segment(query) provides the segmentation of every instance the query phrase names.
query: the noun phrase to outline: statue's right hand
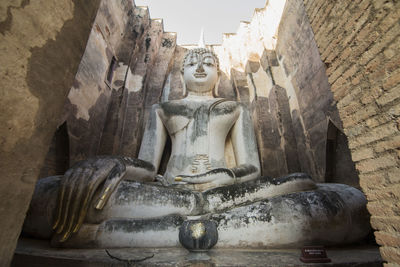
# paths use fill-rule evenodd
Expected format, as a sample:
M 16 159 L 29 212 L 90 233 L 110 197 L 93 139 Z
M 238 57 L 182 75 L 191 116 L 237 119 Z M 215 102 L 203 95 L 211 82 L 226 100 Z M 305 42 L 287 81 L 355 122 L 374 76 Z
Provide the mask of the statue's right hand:
M 53 227 L 55 234 L 53 237 L 53 242 L 63 242 L 67 240 L 71 234 L 77 232 L 83 223 L 89 207 L 95 193 L 99 186 L 104 182 L 102 192 L 99 199 L 96 203 L 95 209 L 102 209 L 106 202 L 125 174 L 126 172 L 126 167 L 123 160 L 117 157 L 97 157 L 82 161 L 77 163 L 65 173 L 62 179 L 59 193 L 58 206 L 56 211 L 56 215 Z

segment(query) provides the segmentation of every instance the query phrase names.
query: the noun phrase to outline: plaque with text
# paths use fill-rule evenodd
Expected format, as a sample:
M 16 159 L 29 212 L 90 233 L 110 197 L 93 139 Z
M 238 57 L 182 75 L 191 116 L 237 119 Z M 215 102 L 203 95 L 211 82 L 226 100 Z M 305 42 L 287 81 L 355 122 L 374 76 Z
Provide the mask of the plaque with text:
M 322 246 L 306 246 L 302 248 L 302 255 L 300 258 L 301 261 L 305 263 L 324 263 L 331 262 L 331 259 L 327 257 L 326 249 Z

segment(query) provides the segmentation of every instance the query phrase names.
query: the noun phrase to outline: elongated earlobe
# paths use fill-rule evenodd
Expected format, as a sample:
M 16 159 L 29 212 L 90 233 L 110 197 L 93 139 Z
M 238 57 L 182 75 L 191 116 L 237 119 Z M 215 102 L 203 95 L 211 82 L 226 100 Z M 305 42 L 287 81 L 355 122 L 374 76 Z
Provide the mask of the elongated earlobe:
M 186 86 L 183 76 L 183 75 L 181 72 L 180 77 L 181 81 L 183 90 L 182 91 L 182 96 L 185 97 L 186 95 L 187 89 L 186 91 Z
M 220 80 L 220 76 L 219 74 L 218 79 L 214 87 L 213 91 L 213 95 L 214 97 L 218 97 L 219 96 L 218 91 Z

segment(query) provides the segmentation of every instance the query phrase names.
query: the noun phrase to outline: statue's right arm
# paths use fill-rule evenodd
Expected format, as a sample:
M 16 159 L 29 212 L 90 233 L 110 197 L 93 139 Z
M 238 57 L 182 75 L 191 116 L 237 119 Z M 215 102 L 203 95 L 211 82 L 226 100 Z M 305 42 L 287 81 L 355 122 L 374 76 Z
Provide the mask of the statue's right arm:
M 114 156 L 104 156 L 91 158 L 77 163 L 66 172 L 61 181 L 59 196 L 54 225 L 55 234 L 52 241 L 56 243 L 66 241 L 72 233 L 77 232 L 83 223 L 90 204 L 93 202 L 96 209 L 102 209 L 111 195 L 122 179 L 126 179 L 140 181 L 153 181 L 157 171 L 165 143 L 166 137 L 166 131 L 159 116 L 159 108 L 156 104 L 152 109 L 149 122 L 146 127 L 138 159 L 126 157 Z M 100 194 L 100 198 L 93 201 L 94 194 L 102 184 L 102 190 Z

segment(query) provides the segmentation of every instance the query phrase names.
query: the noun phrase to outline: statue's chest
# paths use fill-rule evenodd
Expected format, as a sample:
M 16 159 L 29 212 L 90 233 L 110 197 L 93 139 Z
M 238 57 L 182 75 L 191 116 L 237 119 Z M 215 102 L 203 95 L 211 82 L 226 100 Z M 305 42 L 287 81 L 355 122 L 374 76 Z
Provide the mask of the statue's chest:
M 173 105 L 172 103 L 164 103 L 162 110 L 163 110 L 161 118 L 170 135 L 173 135 L 181 131 L 190 132 L 194 138 L 203 136 L 209 134 L 211 129 L 217 127 L 220 131 L 225 129 L 228 131 L 233 124 L 237 117 L 236 110 L 238 106 L 226 101 L 224 102 L 213 101 L 215 102 L 195 103 L 190 103 L 186 105 L 181 104 L 177 105 Z

